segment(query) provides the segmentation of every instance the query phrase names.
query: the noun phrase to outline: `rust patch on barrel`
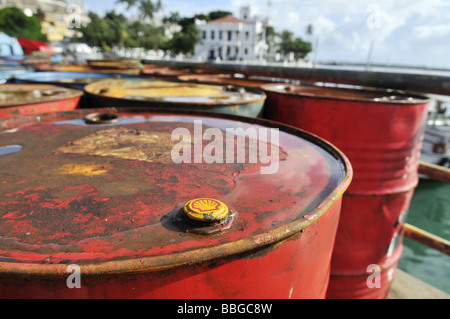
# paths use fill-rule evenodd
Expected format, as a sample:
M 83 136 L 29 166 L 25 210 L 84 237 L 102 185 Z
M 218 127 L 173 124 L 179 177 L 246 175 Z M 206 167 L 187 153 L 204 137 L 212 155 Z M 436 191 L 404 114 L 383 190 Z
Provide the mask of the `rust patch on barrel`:
M 124 159 L 161 163 L 170 163 L 171 159 L 170 155 L 174 143 L 171 140 L 171 136 L 169 133 L 157 132 L 150 132 L 133 129 L 119 127 L 106 130 L 102 130 L 58 148 L 58 151 L 65 153 L 103 156 L 107 156 Z
M 58 174 L 78 175 L 93 176 L 98 175 L 102 175 L 108 172 L 108 171 L 104 166 L 94 165 L 96 164 L 91 165 L 81 164 L 65 164 L 60 167 L 60 168 L 53 170 Z

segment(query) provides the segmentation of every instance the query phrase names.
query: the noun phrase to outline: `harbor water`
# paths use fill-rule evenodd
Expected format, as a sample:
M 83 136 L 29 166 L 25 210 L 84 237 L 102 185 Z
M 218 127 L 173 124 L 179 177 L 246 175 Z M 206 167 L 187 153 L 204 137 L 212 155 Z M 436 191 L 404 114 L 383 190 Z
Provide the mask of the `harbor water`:
M 421 179 L 412 199 L 407 221 L 408 223 L 440 237 L 449 240 L 450 236 L 450 184 L 428 179 Z M 445 292 L 450 294 L 450 257 L 436 250 L 427 247 L 411 239 L 404 237 L 404 250 L 398 266 L 400 269 Z

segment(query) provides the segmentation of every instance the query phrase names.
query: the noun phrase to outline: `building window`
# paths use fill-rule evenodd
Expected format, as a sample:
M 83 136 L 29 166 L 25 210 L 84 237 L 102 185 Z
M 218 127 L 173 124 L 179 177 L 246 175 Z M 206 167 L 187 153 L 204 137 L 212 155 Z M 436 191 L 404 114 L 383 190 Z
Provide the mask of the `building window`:
M 203 31 L 202 38 L 205 39 L 206 39 L 206 31 Z
M 232 31 L 228 31 L 228 41 L 231 41 L 232 37 Z
M 220 31 L 219 32 L 219 39 L 222 40 L 222 33 L 224 32 Z
M 248 53 L 248 48 L 245 48 L 244 52 L 246 56 Z
M 245 40 L 249 40 L 249 33 L 247 30 L 245 33 Z
M 237 46 L 235 51 L 236 55 L 238 55 L 239 51 L 239 49 Z
M 214 40 L 215 36 L 215 32 L 213 29 L 211 32 L 211 40 Z

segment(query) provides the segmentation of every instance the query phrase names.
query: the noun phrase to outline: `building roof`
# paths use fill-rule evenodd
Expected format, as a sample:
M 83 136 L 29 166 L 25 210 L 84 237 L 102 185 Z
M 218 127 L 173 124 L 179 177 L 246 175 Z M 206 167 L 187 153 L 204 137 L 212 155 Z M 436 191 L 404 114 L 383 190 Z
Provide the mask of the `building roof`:
M 245 21 L 241 20 L 236 18 L 231 15 L 224 17 L 210 21 L 209 23 L 245 23 Z

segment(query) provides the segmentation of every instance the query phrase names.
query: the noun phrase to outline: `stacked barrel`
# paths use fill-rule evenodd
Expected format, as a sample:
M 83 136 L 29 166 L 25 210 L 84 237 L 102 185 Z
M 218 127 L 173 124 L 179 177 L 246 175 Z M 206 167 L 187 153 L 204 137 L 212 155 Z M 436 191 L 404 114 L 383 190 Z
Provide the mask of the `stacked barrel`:
M 265 107 L 265 116 L 270 119 L 298 127 L 322 137 L 343 151 L 348 157 L 354 169 L 354 177 L 352 183 L 344 196 L 341 215 L 331 265 L 331 276 L 327 294 L 327 298 L 386 298 L 402 251 L 402 226 L 406 218 L 413 191 L 418 182 L 418 165 L 427 114 L 428 100 L 424 97 L 384 90 L 357 88 L 352 89 L 324 86 L 303 86 L 270 84 L 262 87 L 268 96 Z
M 262 119 L 267 95 L 259 88 L 265 81 L 242 87 L 242 82 L 186 81 L 175 79 L 181 73 L 140 65 L 134 61 L 90 61 L 87 66 L 40 66 L 40 72 L 15 78 L 18 83 L 0 86 L 4 91 L 11 85 L 31 93 L 30 105 L 44 97 L 62 98 L 67 91 L 77 92 L 78 104 L 59 109 L 57 100 L 50 101 L 52 108 L 18 107 L 8 97 L 2 106 L 5 116 L 0 121 L 0 182 L 3 190 L 0 196 L 0 298 L 307 298 L 326 298 L 330 276 L 330 266 L 344 193 L 349 186 L 353 175 L 352 165 L 342 151 L 323 139 L 301 129 Z M 38 85 L 46 86 L 45 91 L 38 91 Z M 238 159 L 243 154 L 249 155 L 244 161 Z

